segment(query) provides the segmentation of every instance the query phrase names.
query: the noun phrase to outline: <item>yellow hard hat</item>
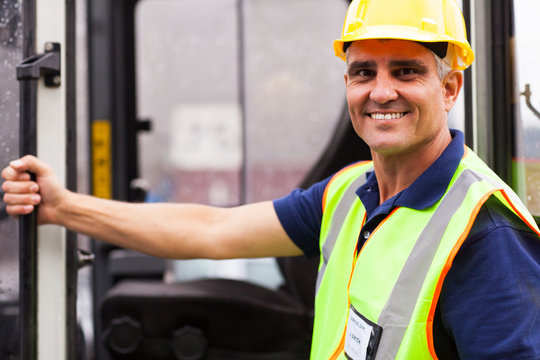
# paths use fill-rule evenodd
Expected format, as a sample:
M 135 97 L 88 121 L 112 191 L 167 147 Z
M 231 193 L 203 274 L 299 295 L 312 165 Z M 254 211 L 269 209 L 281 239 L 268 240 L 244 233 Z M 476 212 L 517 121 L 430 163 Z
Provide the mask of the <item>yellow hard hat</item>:
M 474 54 L 470 45 L 467 40 L 465 24 L 461 11 L 455 0 L 353 0 L 349 7 L 344 24 L 341 38 L 334 41 L 335 55 L 345 60 L 344 44 L 353 41 L 371 39 L 394 39 L 407 40 L 425 43 L 448 43 L 447 53 L 445 58 L 453 69 L 465 69 L 474 61 Z

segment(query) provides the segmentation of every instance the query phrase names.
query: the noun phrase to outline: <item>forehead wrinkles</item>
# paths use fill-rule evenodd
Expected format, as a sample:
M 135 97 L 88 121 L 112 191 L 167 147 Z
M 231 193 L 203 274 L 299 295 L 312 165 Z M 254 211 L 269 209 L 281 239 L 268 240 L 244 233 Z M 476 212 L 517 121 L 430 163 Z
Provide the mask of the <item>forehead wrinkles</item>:
M 377 69 L 381 64 L 391 68 L 407 67 L 421 69 L 426 71 L 436 65 L 428 63 L 422 59 L 416 58 L 391 58 L 389 59 L 385 59 L 385 61 L 377 61 L 370 59 L 365 59 L 352 60 L 347 67 L 348 72 L 353 72 L 357 69 Z
M 390 39 L 375 39 L 371 40 L 365 40 L 353 42 L 347 50 L 347 64 L 358 61 L 369 61 L 385 63 L 396 60 L 399 61 L 407 61 L 414 60 L 423 62 L 425 66 L 435 65 L 434 61 L 429 61 L 432 60 L 431 52 L 420 44 L 410 41 Z

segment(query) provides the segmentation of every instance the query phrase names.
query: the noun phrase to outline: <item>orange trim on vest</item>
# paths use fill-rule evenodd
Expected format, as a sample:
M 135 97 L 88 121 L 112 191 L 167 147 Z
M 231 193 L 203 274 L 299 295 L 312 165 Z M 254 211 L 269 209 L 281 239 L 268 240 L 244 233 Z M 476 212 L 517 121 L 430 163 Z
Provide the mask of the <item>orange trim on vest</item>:
M 322 209 L 323 213 L 326 206 L 327 193 L 328 193 L 330 186 L 337 177 L 346 171 L 347 171 L 358 166 L 362 166 L 372 161 L 368 160 L 365 160 L 367 161 L 362 161 L 348 165 L 332 176 L 332 177 L 325 188 L 323 195 L 322 204 Z
M 503 196 L 510 205 L 516 214 L 525 222 L 527 226 L 537 234 L 540 236 L 540 233 L 535 226 L 532 225 L 514 205 L 507 194 L 504 190 L 502 190 L 500 191 Z
M 347 325 L 345 325 L 340 341 L 336 349 L 332 355 L 330 356 L 329 360 L 335 360 L 341 353 L 344 349 L 346 335 Z M 355 247 L 353 265 L 348 284 L 347 289 L 347 293 L 349 293 L 352 278 L 358 257 L 356 254 L 358 253 L 358 240 Z M 367 214 L 368 213 L 364 213 L 364 217 L 362 221 L 362 228 L 364 225 L 366 220 Z M 348 300 L 348 306 L 346 307 L 350 308 L 350 300 L 349 296 L 347 296 Z
M 360 255 L 362 251 L 373 235 L 386 221 L 388 219 L 400 208 L 397 207 L 389 213 L 387 217 L 383 220 L 379 224 L 364 243 L 362 247 L 358 253 L 358 240 L 355 249 L 355 258 L 353 266 L 351 272 L 347 289 L 348 305 L 349 309 L 351 305 L 350 301 L 349 294 L 350 287 L 356 264 Z M 342 336 L 337 348 L 332 354 L 329 360 L 336 360 L 340 354 L 344 351 L 345 341 L 347 328 L 347 324 L 345 325 Z M 365 213 L 364 218 L 362 222 L 362 228 L 364 225 L 367 217 L 367 213 Z
M 336 349 L 329 359 L 334 360 L 338 358 L 340 354 L 344 351 L 344 348 L 346 336 L 347 325 L 346 323 L 339 343 Z M 358 241 L 354 252 L 354 257 L 352 269 L 349 279 L 349 280 L 347 288 L 347 293 L 349 293 L 352 279 L 357 260 L 358 260 L 357 251 Z M 347 296 L 348 300 L 348 303 L 347 308 L 350 308 L 351 305 L 349 296 Z M 363 222 L 364 224 L 366 218 L 364 215 L 364 219 Z
M 444 280 L 452 265 L 454 259 L 468 235 L 481 208 L 490 196 L 498 190 L 494 189 L 483 196 L 474 208 L 464 231 L 460 236 L 449 255 L 447 260 L 440 275 L 436 286 L 427 321 L 426 327 L 428 348 L 434 360 L 438 360 L 434 347 L 433 332 L 433 321 L 436 308 Z

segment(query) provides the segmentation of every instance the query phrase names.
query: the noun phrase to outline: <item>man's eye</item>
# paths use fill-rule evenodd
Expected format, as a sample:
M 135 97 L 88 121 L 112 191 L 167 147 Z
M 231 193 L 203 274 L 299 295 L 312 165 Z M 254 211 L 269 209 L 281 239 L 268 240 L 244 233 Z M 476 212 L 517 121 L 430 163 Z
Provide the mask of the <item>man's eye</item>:
M 370 77 L 374 75 L 374 71 L 366 69 L 360 69 L 355 72 L 354 75 L 361 77 Z
M 397 71 L 397 75 L 402 76 L 407 76 L 419 73 L 414 69 L 410 68 L 403 68 L 398 70 Z

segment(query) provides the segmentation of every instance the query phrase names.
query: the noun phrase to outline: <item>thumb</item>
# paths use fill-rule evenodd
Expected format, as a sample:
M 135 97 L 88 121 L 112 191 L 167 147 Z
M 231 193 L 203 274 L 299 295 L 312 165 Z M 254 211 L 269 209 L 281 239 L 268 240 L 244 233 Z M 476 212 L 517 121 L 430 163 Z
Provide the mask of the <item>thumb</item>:
M 51 172 L 51 170 L 47 164 L 32 155 L 27 155 L 19 159 L 10 162 L 10 166 L 15 170 L 19 172 L 27 171 L 33 173 L 37 176 L 44 176 Z

